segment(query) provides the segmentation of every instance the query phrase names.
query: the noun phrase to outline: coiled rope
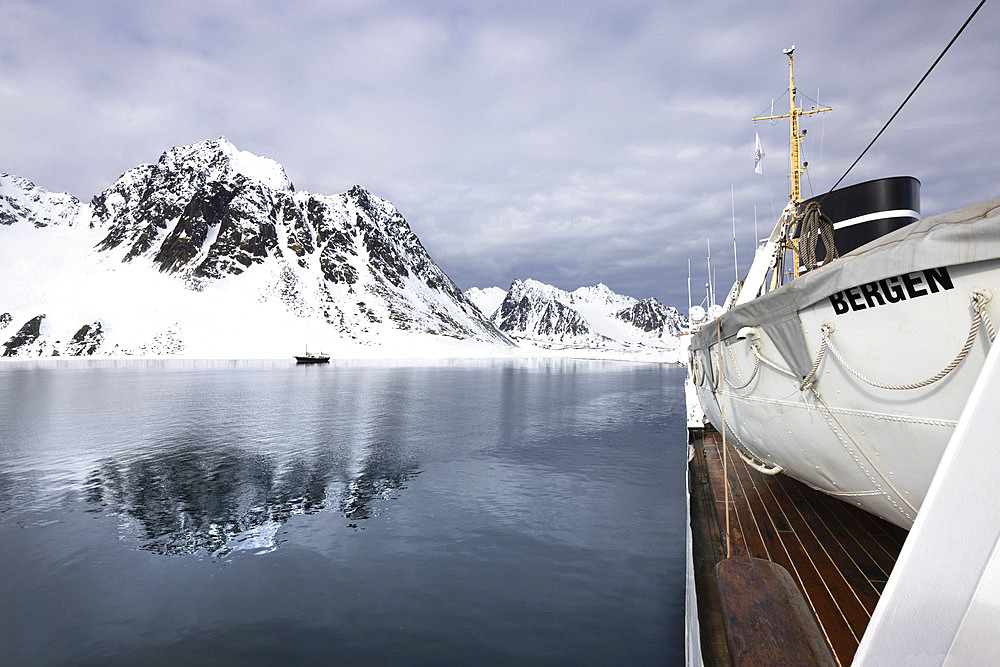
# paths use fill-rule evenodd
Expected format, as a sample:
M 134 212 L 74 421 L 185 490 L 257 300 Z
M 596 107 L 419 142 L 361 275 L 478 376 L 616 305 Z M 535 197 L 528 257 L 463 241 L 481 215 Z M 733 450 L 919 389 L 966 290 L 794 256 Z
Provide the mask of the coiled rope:
M 834 240 L 834 228 L 831 219 L 821 211 L 819 202 L 813 201 L 807 204 L 805 210 L 797 220 L 799 227 L 799 253 L 801 262 L 810 270 L 815 269 L 819 264 L 816 258 L 816 249 L 821 237 L 826 253 L 824 262 L 828 263 L 840 256 L 836 248 Z

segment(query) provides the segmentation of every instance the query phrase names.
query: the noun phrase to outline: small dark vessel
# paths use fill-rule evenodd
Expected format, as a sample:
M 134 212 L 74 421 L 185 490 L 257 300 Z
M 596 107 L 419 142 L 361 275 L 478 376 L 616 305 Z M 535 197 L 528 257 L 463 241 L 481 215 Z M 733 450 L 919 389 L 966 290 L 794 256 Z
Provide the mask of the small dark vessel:
M 307 351 L 302 355 L 295 355 L 294 357 L 298 364 L 306 364 L 329 363 L 330 359 L 330 356 L 322 353 L 311 353 Z

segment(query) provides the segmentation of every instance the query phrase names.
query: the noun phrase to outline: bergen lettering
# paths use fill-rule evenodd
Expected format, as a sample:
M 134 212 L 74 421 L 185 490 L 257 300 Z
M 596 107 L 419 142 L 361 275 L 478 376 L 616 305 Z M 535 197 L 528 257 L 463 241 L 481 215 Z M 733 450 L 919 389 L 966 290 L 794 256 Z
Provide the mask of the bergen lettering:
M 946 267 L 941 267 L 901 275 L 852 287 L 832 295 L 829 298 L 837 315 L 898 302 L 954 288 L 953 282 Z

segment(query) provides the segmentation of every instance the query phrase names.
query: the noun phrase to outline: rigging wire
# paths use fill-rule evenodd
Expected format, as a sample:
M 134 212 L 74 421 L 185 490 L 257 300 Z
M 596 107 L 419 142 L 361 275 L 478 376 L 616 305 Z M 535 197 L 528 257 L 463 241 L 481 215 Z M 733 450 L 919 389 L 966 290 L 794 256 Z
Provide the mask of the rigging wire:
M 814 106 L 821 106 L 820 103 L 803 92 L 797 90 L 798 96 L 808 101 L 813 103 Z
M 824 196 L 824 198 L 832 192 L 843 180 L 858 163 L 891 123 L 925 80 L 962 33 L 987 0 L 981 0 L 981 1 L 944 49 L 907 96 L 885 124 L 868 145 L 842 176 L 837 181 Z
M 825 135 L 825 122 L 826 118 L 824 114 L 821 119 L 821 135 L 819 151 L 819 160 L 822 165 L 823 148 Z M 817 92 L 817 104 L 819 105 L 818 101 L 820 96 L 819 89 L 818 87 Z
M 783 100 L 785 96 L 789 91 L 787 86 L 779 98 L 771 98 L 770 104 L 765 106 L 759 113 L 755 114 L 755 117 L 763 116 L 766 112 L 770 111 L 770 115 L 774 115 L 773 112 L 775 103 Z M 771 121 L 771 125 L 774 125 L 777 121 L 776 119 Z

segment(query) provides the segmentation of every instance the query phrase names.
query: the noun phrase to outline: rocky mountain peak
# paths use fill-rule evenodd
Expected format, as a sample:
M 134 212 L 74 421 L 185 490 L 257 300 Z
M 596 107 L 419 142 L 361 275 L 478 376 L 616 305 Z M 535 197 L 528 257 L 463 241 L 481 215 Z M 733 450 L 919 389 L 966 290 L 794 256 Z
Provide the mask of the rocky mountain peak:
M 294 187 L 280 164 L 271 159 L 240 150 L 223 136 L 215 140 L 206 140 L 187 146 L 175 147 L 163 152 L 157 165 L 167 170 L 181 169 L 197 173 L 204 176 L 206 181 L 221 181 L 234 180 L 238 175 L 261 184 L 273 190 L 284 191 L 294 191 Z
M 182 286 L 196 293 L 212 289 L 221 282 L 231 284 L 238 275 L 240 288 L 228 288 L 236 295 L 255 290 L 259 304 L 276 304 L 295 316 L 317 316 L 343 336 L 371 338 L 386 328 L 511 345 L 511 341 L 487 320 L 431 258 L 396 207 L 357 184 L 344 194 L 322 195 L 295 190 L 278 162 L 242 151 L 223 137 L 166 150 L 155 164 L 141 165 L 129 170 L 85 207 L 78 201 L 47 198 L 25 180 L 5 177 L 3 208 L 14 219 L 53 220 L 76 217 L 82 209 L 101 237 L 95 248 L 99 264 L 107 268 L 123 262 L 139 268 L 146 265 L 177 278 Z M 90 326 L 81 336 L 101 339 L 93 345 L 89 338 L 78 347 L 88 350 L 111 344 L 117 335 L 111 323 L 86 314 L 87 321 L 73 323 L 75 332 L 84 324 Z M 183 328 L 166 322 L 161 337 L 175 341 L 183 339 Z M 28 320 L 29 313 L 11 313 L 18 323 Z M 57 322 L 60 312 L 52 311 L 52 322 Z M 41 215 L 47 201 L 52 211 Z M 7 202 L 8 189 L 17 195 Z M 29 212 L 23 202 L 34 201 Z M 71 340 L 69 331 L 60 340 Z
M 506 297 L 490 319 L 500 330 L 512 335 L 531 338 L 555 338 L 562 341 L 569 337 L 575 337 L 588 334 L 590 330 L 586 320 L 576 311 L 558 300 L 556 296 L 561 290 L 530 279 L 523 282 L 515 279 L 512 283 Z
M 358 207 L 368 213 L 373 213 L 375 210 L 375 206 L 372 200 L 372 197 L 368 190 L 360 185 L 354 185 L 347 193 L 348 196 L 352 198 Z
M 677 336 L 682 332 L 685 326 L 685 319 L 676 308 L 664 306 L 657 298 L 648 298 L 637 302 L 632 306 L 615 313 L 615 317 L 636 327 L 646 332 L 657 332 L 661 335 Z
M 603 283 L 579 288 L 571 292 L 531 279 L 514 279 L 506 292 L 496 287 L 482 289 L 473 287 L 465 293 L 485 312 L 492 310 L 491 320 L 503 331 L 514 337 L 529 340 L 544 347 L 557 348 L 620 350 L 627 353 L 640 349 L 667 351 L 675 349 L 684 320 L 676 309 L 665 307 L 655 297 L 639 301 L 633 297 L 616 293 Z
M 508 293 L 513 295 L 518 300 L 527 295 L 537 300 L 570 302 L 569 293 L 554 286 L 530 278 L 523 281 L 515 279 L 512 283 Z
M 608 286 L 603 283 L 597 283 L 596 285 L 590 286 L 582 286 L 571 293 L 582 298 L 587 298 L 590 300 L 609 300 L 622 297 L 611 290 Z

